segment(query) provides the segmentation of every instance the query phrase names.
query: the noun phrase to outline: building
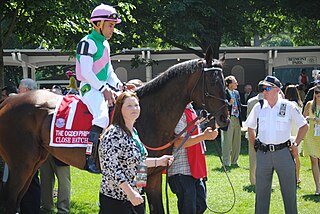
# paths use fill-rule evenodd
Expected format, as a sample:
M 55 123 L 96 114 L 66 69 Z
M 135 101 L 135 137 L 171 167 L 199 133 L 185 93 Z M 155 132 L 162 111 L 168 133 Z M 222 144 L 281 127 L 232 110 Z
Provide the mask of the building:
M 312 80 L 311 71 L 320 68 L 320 46 L 315 46 L 311 47 L 225 47 L 220 48 L 220 57 L 226 52 L 226 60 L 224 66 L 224 76 L 233 75 L 237 78 L 239 85 L 239 89 L 241 92 L 245 83 L 250 83 L 254 86 L 267 75 L 275 75 L 284 83 L 291 82 L 289 83 L 298 84 L 298 79 L 301 69 L 305 69 L 311 81 Z M 125 82 L 131 79 L 139 78 L 143 81 L 149 81 L 168 68 L 173 65 L 191 59 L 198 59 L 196 55 L 177 48 L 168 50 L 158 51 L 150 49 L 132 49 L 112 56 L 112 60 L 113 66 L 120 79 Z M 4 66 L 21 66 L 23 71 L 23 78 L 27 77 L 35 79 L 35 74 L 38 67 L 53 65 L 75 65 L 75 57 L 70 53 L 61 52 L 60 50 L 41 50 L 16 49 L 12 50 L 4 50 Z M 132 68 L 132 58 L 139 57 L 147 62 L 153 61 L 152 65 L 141 64 L 136 68 Z M 37 80 L 39 85 L 47 83 L 58 84 L 67 83 L 67 79 L 63 80 Z

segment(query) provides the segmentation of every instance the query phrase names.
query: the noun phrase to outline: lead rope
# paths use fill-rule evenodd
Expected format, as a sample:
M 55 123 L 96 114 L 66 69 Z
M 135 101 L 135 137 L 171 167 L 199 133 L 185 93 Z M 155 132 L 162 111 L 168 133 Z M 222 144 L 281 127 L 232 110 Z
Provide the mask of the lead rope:
M 233 194 L 233 203 L 231 207 L 225 211 L 218 211 L 214 210 L 207 204 L 207 206 L 208 210 L 214 213 L 222 214 L 227 213 L 231 211 L 235 205 L 236 201 L 236 196 L 235 192 L 234 187 L 229 176 L 225 167 L 223 164 L 222 156 L 222 152 L 221 151 L 216 144 L 214 144 L 218 153 L 219 159 L 223 168 L 225 174 L 232 190 Z M 206 191 L 207 192 L 206 180 L 204 183 Z M 207 198 L 207 203 L 208 201 L 208 196 Z
M 173 156 L 174 158 L 177 154 L 177 153 L 182 147 L 191 135 L 195 130 L 198 127 L 196 126 L 195 125 L 189 133 L 188 131 L 182 142 L 177 148 L 175 152 L 174 151 Z M 167 214 L 170 214 L 169 205 L 168 188 L 168 172 L 169 166 L 167 163 L 166 170 L 166 183 L 165 187 L 166 197 L 166 202 Z
M 235 191 L 230 178 L 224 165 L 223 164 L 222 157 L 222 153 L 216 145 L 216 150 L 217 150 L 219 155 L 219 159 L 224 170 L 225 174 L 232 189 L 233 195 L 233 203 L 231 207 L 228 210 L 224 211 L 216 211 L 211 208 L 207 202 L 207 207 L 210 212 L 221 214 L 227 213 L 231 211 L 235 205 L 236 199 Z M 169 204 L 168 187 L 168 173 L 169 165 L 167 165 L 166 168 L 166 183 L 165 188 L 166 202 L 166 206 L 167 214 L 170 214 Z M 173 155 L 174 158 L 177 154 L 178 150 L 180 150 L 185 143 L 198 126 L 194 126 L 190 132 L 187 132 L 187 133 L 181 144 L 179 146 Z M 199 125 L 203 123 L 207 119 L 207 115 L 204 117 L 202 117 L 199 123 Z M 206 179 L 203 179 L 203 181 L 205 188 L 205 189 L 207 193 Z M 207 201 L 208 203 L 208 199 L 207 197 Z M 210 120 L 212 119 L 211 117 Z
M 188 126 L 184 129 L 185 131 L 186 129 L 187 133 L 180 145 L 177 148 L 175 152 L 174 154 L 173 152 L 173 156 L 174 158 L 177 154 L 177 153 L 183 146 L 191 135 L 195 130 L 198 127 L 195 125 L 190 132 L 188 132 L 186 128 L 191 126 L 189 125 L 194 121 L 191 121 L 191 123 L 187 125 Z M 167 163 L 166 170 L 166 183 L 165 187 L 166 201 L 166 206 L 167 214 L 170 214 L 169 204 L 168 187 L 168 172 L 169 166 Z M 205 110 L 202 110 L 200 114 L 201 118 L 199 122 L 199 125 L 206 120 L 207 116 L 207 112 L 206 114 Z M 197 119 L 199 116 L 196 118 Z M 182 133 L 181 134 L 182 136 Z

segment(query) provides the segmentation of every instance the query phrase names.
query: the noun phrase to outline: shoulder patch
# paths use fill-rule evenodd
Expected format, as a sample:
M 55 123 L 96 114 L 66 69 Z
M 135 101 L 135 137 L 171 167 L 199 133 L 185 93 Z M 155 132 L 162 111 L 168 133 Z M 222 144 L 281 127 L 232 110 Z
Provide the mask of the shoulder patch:
M 86 41 L 82 41 L 78 43 L 77 49 L 76 53 L 80 55 L 87 55 L 91 56 L 93 55 L 88 52 L 89 48 L 89 43 Z

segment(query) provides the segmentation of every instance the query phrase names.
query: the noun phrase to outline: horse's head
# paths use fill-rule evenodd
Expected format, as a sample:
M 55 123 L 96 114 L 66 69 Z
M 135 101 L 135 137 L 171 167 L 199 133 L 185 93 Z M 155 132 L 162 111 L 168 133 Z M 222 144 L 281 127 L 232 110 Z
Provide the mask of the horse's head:
M 206 54 L 206 59 L 199 60 L 198 65 L 198 71 L 195 73 L 198 73 L 196 83 L 191 94 L 191 99 L 196 106 L 206 110 L 215 118 L 215 122 L 221 127 L 226 127 L 229 121 L 228 119 L 228 113 L 226 103 L 225 89 L 225 85 L 224 78 L 222 70 L 222 65 L 224 61 L 224 57 L 218 60 L 212 59 L 212 55 L 208 57 L 208 54 Z

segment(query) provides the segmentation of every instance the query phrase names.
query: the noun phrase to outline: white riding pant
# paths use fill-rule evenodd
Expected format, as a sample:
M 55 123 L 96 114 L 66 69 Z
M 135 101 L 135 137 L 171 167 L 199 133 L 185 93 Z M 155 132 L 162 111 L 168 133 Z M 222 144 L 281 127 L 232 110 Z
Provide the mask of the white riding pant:
M 103 94 L 99 91 L 94 88 L 90 87 L 92 88 L 82 96 L 82 93 L 80 93 L 81 99 L 86 105 L 88 108 L 93 117 L 92 124 L 98 126 L 102 128 L 106 128 L 108 126 L 109 122 L 109 110 L 107 102 L 106 102 Z M 80 85 L 80 89 L 87 83 L 81 81 Z

